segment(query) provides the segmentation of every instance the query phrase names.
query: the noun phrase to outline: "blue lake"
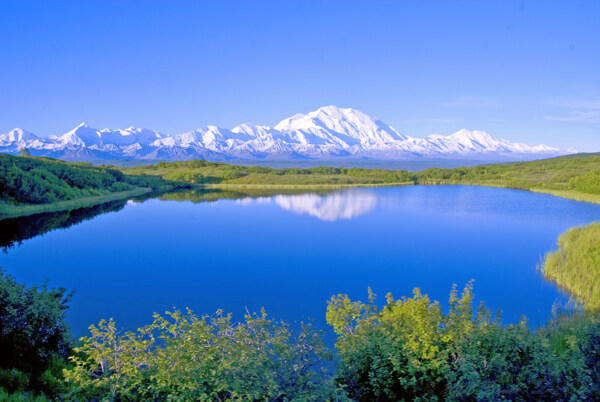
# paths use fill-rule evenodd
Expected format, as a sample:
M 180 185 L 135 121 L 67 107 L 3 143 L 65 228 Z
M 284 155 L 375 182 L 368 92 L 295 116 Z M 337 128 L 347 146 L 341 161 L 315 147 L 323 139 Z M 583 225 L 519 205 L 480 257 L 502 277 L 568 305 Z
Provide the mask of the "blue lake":
M 199 202 L 151 199 L 144 202 L 129 202 L 116 212 L 104 213 L 64 229 L 57 229 L 24 241 L 0 254 L 0 266 L 19 281 L 29 284 L 39 284 L 48 277 L 51 285 L 76 290 L 68 315 L 74 336 L 87 335 L 87 327 L 103 318 L 114 317 L 121 328 L 134 329 L 151 321 L 153 311 L 162 312 L 175 306 L 182 309 L 189 307 L 199 314 L 210 314 L 221 308 L 240 318 L 245 310 L 257 311 L 262 307 L 277 318 L 293 321 L 311 317 L 323 328 L 327 300 L 334 294 L 345 293 L 354 299 L 366 300 L 369 285 L 383 303 L 386 293 L 392 292 L 395 297 L 410 296 L 415 286 L 445 305 L 453 283 L 461 289 L 471 279 L 475 279 L 475 295 L 494 311 L 501 308 L 504 323 L 514 323 L 524 314 L 534 326 L 541 325 L 550 317 L 553 304 L 566 302 L 567 298 L 543 278 L 537 267 L 543 254 L 554 249 L 558 235 L 571 227 L 600 219 L 600 206 L 522 191 L 468 186 L 410 186 L 406 187 L 352 189 L 323 193 L 288 194 Z M 7 226 L 0 222 L 0 231 L 12 230 Z

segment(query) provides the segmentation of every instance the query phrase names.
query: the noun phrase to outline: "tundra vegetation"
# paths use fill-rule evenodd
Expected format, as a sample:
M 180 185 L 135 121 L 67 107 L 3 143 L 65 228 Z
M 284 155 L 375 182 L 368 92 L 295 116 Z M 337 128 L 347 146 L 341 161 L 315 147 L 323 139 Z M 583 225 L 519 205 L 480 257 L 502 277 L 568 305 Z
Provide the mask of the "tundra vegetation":
M 292 324 L 271 319 L 265 312 L 247 314 L 240 322 L 222 311 L 206 316 L 176 310 L 156 315 L 151 323 L 134 332 L 122 332 L 112 319 L 90 327 L 90 336 L 71 341 L 64 317 L 71 296 L 63 288 L 24 287 L 2 271 L 0 277 L 0 399 L 25 400 L 66 399 L 99 400 L 193 399 L 202 400 L 502 400 L 600 400 L 600 319 L 598 314 L 600 273 L 600 223 L 581 228 L 572 229 L 558 239 L 557 249 L 545 257 L 542 269 L 545 275 L 583 302 L 583 309 L 557 314 L 546 326 L 532 330 L 526 321 L 506 326 L 483 305 L 474 306 L 473 286 L 469 282 L 461 294 L 452 288 L 447 310 L 416 288 L 412 297 L 395 298 L 389 294 L 381 305 L 370 290 L 367 302 L 350 300 L 346 295 L 334 295 L 328 303 L 326 317 L 337 337 L 334 354 L 325 347 L 320 333 L 307 324 Z M 420 172 L 337 168 L 287 169 L 235 166 L 198 160 L 123 169 L 61 162 L 49 159 L 0 155 L 0 209 L 81 200 L 144 188 L 159 189 L 164 186 L 192 186 L 199 201 L 225 196 L 236 198 L 240 187 L 247 190 L 323 186 L 417 184 L 475 184 L 547 192 L 569 198 L 600 202 L 600 155 L 578 155 L 540 161 L 449 169 L 430 169 Z M 207 192 L 206 187 L 233 188 Z M 324 374 L 333 361 L 335 368 L 331 374 Z M 177 199 L 174 193 L 163 196 Z
M 152 165 L 121 169 L 128 175 L 160 176 L 164 179 L 198 185 L 235 188 L 289 188 L 391 185 L 440 184 L 459 184 L 480 185 L 537 191 L 550 193 L 564 197 L 593 202 L 600 202 L 600 154 L 578 154 L 569 156 L 528 162 L 493 164 L 449 169 L 432 168 L 418 172 L 397 170 L 326 167 L 277 169 L 255 166 L 243 166 L 197 160 L 178 162 L 162 162 Z
M 588 310 L 600 310 L 600 222 L 595 222 L 587 226 L 572 228 L 560 236 L 557 243 L 558 249 L 545 255 L 543 270 L 545 277 L 568 291 L 578 301 L 582 303 L 584 308 Z
M 14 216 L 59 210 L 69 210 L 135 196 L 163 189 L 172 189 L 180 187 L 179 183 L 168 182 L 159 177 L 141 175 L 133 176 L 127 175 L 112 167 L 100 167 L 85 163 L 70 163 L 49 158 L 27 157 L 17 157 L 0 153 L 0 216 Z
M 110 195 L 121 194 L 121 198 L 131 197 L 130 192 L 142 189 L 167 191 L 184 187 L 196 189 L 210 187 L 236 189 L 281 189 L 334 188 L 348 186 L 404 185 L 425 184 L 467 184 L 522 189 L 551 193 L 559 196 L 593 202 L 600 202 L 600 154 L 580 154 L 538 161 L 487 165 L 449 169 L 433 168 L 417 172 L 398 170 L 327 167 L 277 169 L 255 166 L 243 166 L 197 160 L 178 162 L 160 162 L 156 164 L 129 168 L 102 165 L 94 166 L 88 163 L 71 163 L 48 158 L 22 157 L 0 154 L 0 215 L 12 207 L 23 210 L 29 207 L 79 200 L 81 204 L 90 204 L 90 197 L 98 203 Z M 67 204 L 68 209 L 74 208 Z
M 416 288 L 412 296 L 396 299 L 389 293 L 383 306 L 369 289 L 367 302 L 353 301 L 341 294 L 332 297 L 327 305 L 326 320 L 337 336 L 334 354 L 325 347 L 321 334 L 308 323 L 292 324 L 270 318 L 265 312 L 249 313 L 240 322 L 220 310 L 211 315 L 198 316 L 192 312 L 175 310 L 155 315 L 152 322 L 134 332 L 123 332 L 113 320 L 104 320 L 90 327 L 90 335 L 72 343 L 63 317 L 69 296 L 64 289 L 49 289 L 45 286 L 27 288 L 4 273 L 0 279 L 0 338 L 3 354 L 0 369 L 0 398 L 17 400 L 65 399 L 70 400 L 337 400 L 594 400 L 600 398 L 600 321 L 594 312 L 564 314 L 557 316 L 544 327 L 532 331 L 525 321 L 506 326 L 482 304 L 475 306 L 472 282 L 459 295 L 455 286 L 451 291 L 447 310 Z M 328 374 L 326 367 L 334 360 L 335 370 Z

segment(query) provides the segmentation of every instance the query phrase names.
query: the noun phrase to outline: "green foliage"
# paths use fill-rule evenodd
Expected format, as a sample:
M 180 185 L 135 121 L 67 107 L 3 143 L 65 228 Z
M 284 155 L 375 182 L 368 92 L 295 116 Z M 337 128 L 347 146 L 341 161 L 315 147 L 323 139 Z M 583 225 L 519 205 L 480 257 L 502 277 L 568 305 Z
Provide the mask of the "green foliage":
M 0 361 L 0 386 L 12 391 L 21 391 L 27 389 L 49 393 L 56 389 L 64 362 L 69 352 L 69 343 L 68 328 L 65 322 L 65 311 L 71 296 L 64 288 L 51 289 L 45 284 L 38 287 L 26 287 L 16 282 L 14 278 L 0 271 L 0 350 L 2 354 Z
M 369 305 L 350 301 L 344 294 L 333 297 L 328 304 L 327 319 L 339 336 L 336 345 L 340 361 L 335 378 L 352 399 L 361 401 L 436 400 L 585 400 L 598 395 L 599 377 L 598 370 L 600 351 L 599 324 L 591 319 L 571 320 L 558 326 L 531 332 L 525 322 L 505 327 L 482 305 L 475 310 L 473 306 L 472 284 L 468 283 L 460 297 L 454 288 L 451 294 L 448 314 L 442 313 L 440 306 L 415 288 L 413 297 L 396 300 L 388 294 L 386 307 L 376 308 L 371 295 Z
M 578 227 L 570 229 L 558 238 L 558 250 L 546 254 L 543 264 L 543 272 L 546 278 L 555 282 L 560 286 L 566 289 L 580 301 L 584 303 L 585 308 L 591 310 L 600 310 L 600 223 L 596 222 L 584 227 Z
M 14 368 L 10 369 L 0 369 L 0 386 L 5 390 L 11 393 L 19 392 L 23 392 L 27 390 L 29 386 L 29 378 L 26 374 L 19 370 Z
M 0 198 L 6 202 L 40 204 L 114 192 L 130 190 L 134 187 L 125 181 L 125 176 L 120 172 L 115 170 L 69 163 L 43 158 L 23 158 L 0 154 Z
M 564 314 L 533 333 L 524 320 L 516 325 L 503 326 L 482 304 L 475 309 L 472 283 L 468 283 L 461 295 L 452 287 L 447 314 L 438 303 L 416 289 L 411 297 L 397 300 L 389 293 L 384 307 L 379 307 L 370 289 L 367 303 L 351 300 L 345 295 L 333 296 L 328 304 L 326 319 L 337 335 L 338 367 L 333 380 L 324 373 L 323 362 L 332 358 L 319 333 L 306 324 L 295 326 L 268 318 L 265 312 L 245 315 L 243 322 L 235 322 L 220 310 L 213 316 L 197 316 L 191 312 L 170 311 L 164 317 L 156 313 L 152 323 L 134 332 L 121 333 L 112 319 L 90 327 L 91 336 L 80 339 L 80 345 L 72 350 L 68 367 L 64 360 L 68 347 L 65 337 L 64 310 L 67 299 L 64 289 L 26 288 L 4 274 L 0 282 L 1 332 L 0 400 L 44 400 L 44 395 L 52 398 L 74 400 L 345 400 L 371 401 L 420 400 L 600 400 L 600 318 L 594 314 Z M 48 341 L 53 328 L 58 328 L 62 347 Z
M 600 174 L 598 170 L 591 170 L 583 175 L 572 177 L 574 178 L 569 179 L 569 186 L 577 191 L 585 193 L 598 194 L 600 193 Z
M 24 157 L 17 157 L 5 154 L 0 154 L 0 208 L 15 204 L 45 204 L 91 197 L 98 197 L 117 192 L 125 192 L 135 190 L 141 187 L 157 190 L 183 188 L 187 185 L 176 177 L 169 181 L 157 176 L 141 175 L 129 176 L 113 167 L 107 166 L 96 166 L 86 163 L 70 163 L 48 158 Z
M 167 312 L 165 317 L 155 314 L 153 323 L 136 331 L 119 334 L 114 321 L 101 321 L 98 326 L 90 326 L 91 336 L 81 339 L 82 344 L 71 357 L 73 367 L 64 371 L 65 378 L 71 386 L 70 399 L 114 399 L 225 400 L 241 399 L 248 400 L 321 400 L 330 398 L 335 392 L 316 369 L 320 359 L 330 359 L 330 354 L 324 345 L 319 334 L 306 324 L 294 332 L 288 324 L 267 318 L 266 313 L 246 315 L 244 322 L 234 323 L 231 316 L 218 311 L 216 315 L 198 317 L 188 310 L 184 315 L 178 311 Z
M 0 401 L 19 402 L 43 402 L 51 400 L 41 395 L 36 395 L 29 392 L 23 392 L 19 391 L 15 392 L 11 392 L 3 389 L 0 386 Z
M 387 297 L 388 303 L 383 309 L 378 309 L 372 301 L 366 305 L 359 302 L 351 302 L 346 295 L 334 296 L 328 303 L 327 320 L 339 336 L 336 346 L 339 352 L 340 362 L 336 376 L 351 398 L 358 400 L 413 400 L 417 398 L 432 400 L 438 396 L 444 380 L 440 372 L 445 360 L 440 347 L 441 335 L 438 329 L 441 325 L 442 315 L 440 306 L 415 289 L 413 298 L 403 298 L 395 302 L 390 293 Z
M 418 172 L 398 170 L 326 167 L 277 169 L 254 166 L 242 166 L 199 160 L 180 162 L 161 162 L 152 166 L 140 166 L 123 170 L 128 174 L 137 175 L 142 174 L 160 176 L 168 180 L 179 180 L 187 183 L 268 186 L 318 186 L 414 184 L 470 184 L 535 190 L 556 193 L 561 192 L 600 195 L 600 154 L 590 155 L 578 155 L 527 162 L 497 164 L 449 169 L 433 168 Z

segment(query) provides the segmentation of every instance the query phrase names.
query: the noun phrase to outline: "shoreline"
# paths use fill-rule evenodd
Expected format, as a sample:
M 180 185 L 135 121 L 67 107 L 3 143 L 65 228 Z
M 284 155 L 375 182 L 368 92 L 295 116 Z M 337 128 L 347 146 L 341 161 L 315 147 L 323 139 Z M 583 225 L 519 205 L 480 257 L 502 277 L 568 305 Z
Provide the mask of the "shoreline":
M 331 184 L 327 183 L 319 184 L 248 184 L 240 183 L 204 184 L 192 185 L 191 187 L 210 189 L 245 190 L 319 190 L 352 188 L 389 187 L 401 187 L 417 185 L 433 186 L 438 185 L 466 185 L 517 190 L 552 195 L 561 198 L 590 203 L 600 204 L 600 195 L 596 194 L 583 193 L 570 190 L 557 190 L 538 188 L 514 188 L 491 183 L 487 184 L 478 183 L 450 182 L 439 181 L 419 183 L 408 182 L 386 183 L 349 183 Z M 75 199 L 46 204 L 6 205 L 1 205 L 0 219 L 15 218 L 42 213 L 65 211 L 92 206 L 131 197 L 138 196 L 152 192 L 151 188 L 139 187 L 128 191 Z M 174 189 L 166 193 L 176 193 L 180 189 Z
M 128 191 L 112 193 L 96 196 L 86 197 L 46 204 L 3 205 L 1 206 L 0 219 L 15 218 L 37 214 L 41 213 L 65 211 L 93 206 L 96 205 L 150 193 L 152 188 L 138 187 Z
M 416 183 L 411 182 L 397 183 L 375 183 L 371 184 L 367 183 L 343 184 L 239 184 L 232 183 L 230 184 L 214 184 L 198 185 L 197 188 L 216 189 L 249 189 L 258 190 L 262 189 L 269 190 L 292 190 L 331 189 L 383 187 L 401 187 L 419 185 L 431 186 L 442 185 L 457 185 L 474 186 L 496 188 L 531 192 L 552 195 L 561 198 L 596 204 L 600 204 L 600 194 L 595 194 L 585 193 L 569 190 L 558 190 L 538 188 L 517 188 L 499 185 L 462 182 L 441 182 L 434 182 Z

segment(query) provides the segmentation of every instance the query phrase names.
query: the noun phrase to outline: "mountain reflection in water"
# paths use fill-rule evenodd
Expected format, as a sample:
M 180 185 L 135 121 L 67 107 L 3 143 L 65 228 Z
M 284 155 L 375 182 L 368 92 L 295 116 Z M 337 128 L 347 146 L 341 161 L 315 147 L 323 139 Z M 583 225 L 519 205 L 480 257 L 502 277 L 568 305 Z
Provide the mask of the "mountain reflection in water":
M 350 191 L 338 192 L 324 196 L 315 194 L 291 195 L 279 195 L 274 197 L 275 203 L 284 209 L 292 211 L 299 214 L 307 214 L 325 221 L 334 221 L 342 219 L 351 219 L 365 214 L 374 209 L 377 204 L 377 198 L 373 193 L 365 191 L 349 190 Z
M 276 195 L 272 197 L 248 198 L 239 201 L 240 204 L 245 205 L 256 203 L 268 203 L 273 202 L 283 209 L 294 212 L 298 214 L 306 214 L 317 218 L 321 220 L 333 222 L 342 219 L 351 219 L 366 214 L 374 209 L 377 205 L 377 197 L 374 193 L 369 191 L 352 189 L 323 195 L 312 193 L 293 195 Z

